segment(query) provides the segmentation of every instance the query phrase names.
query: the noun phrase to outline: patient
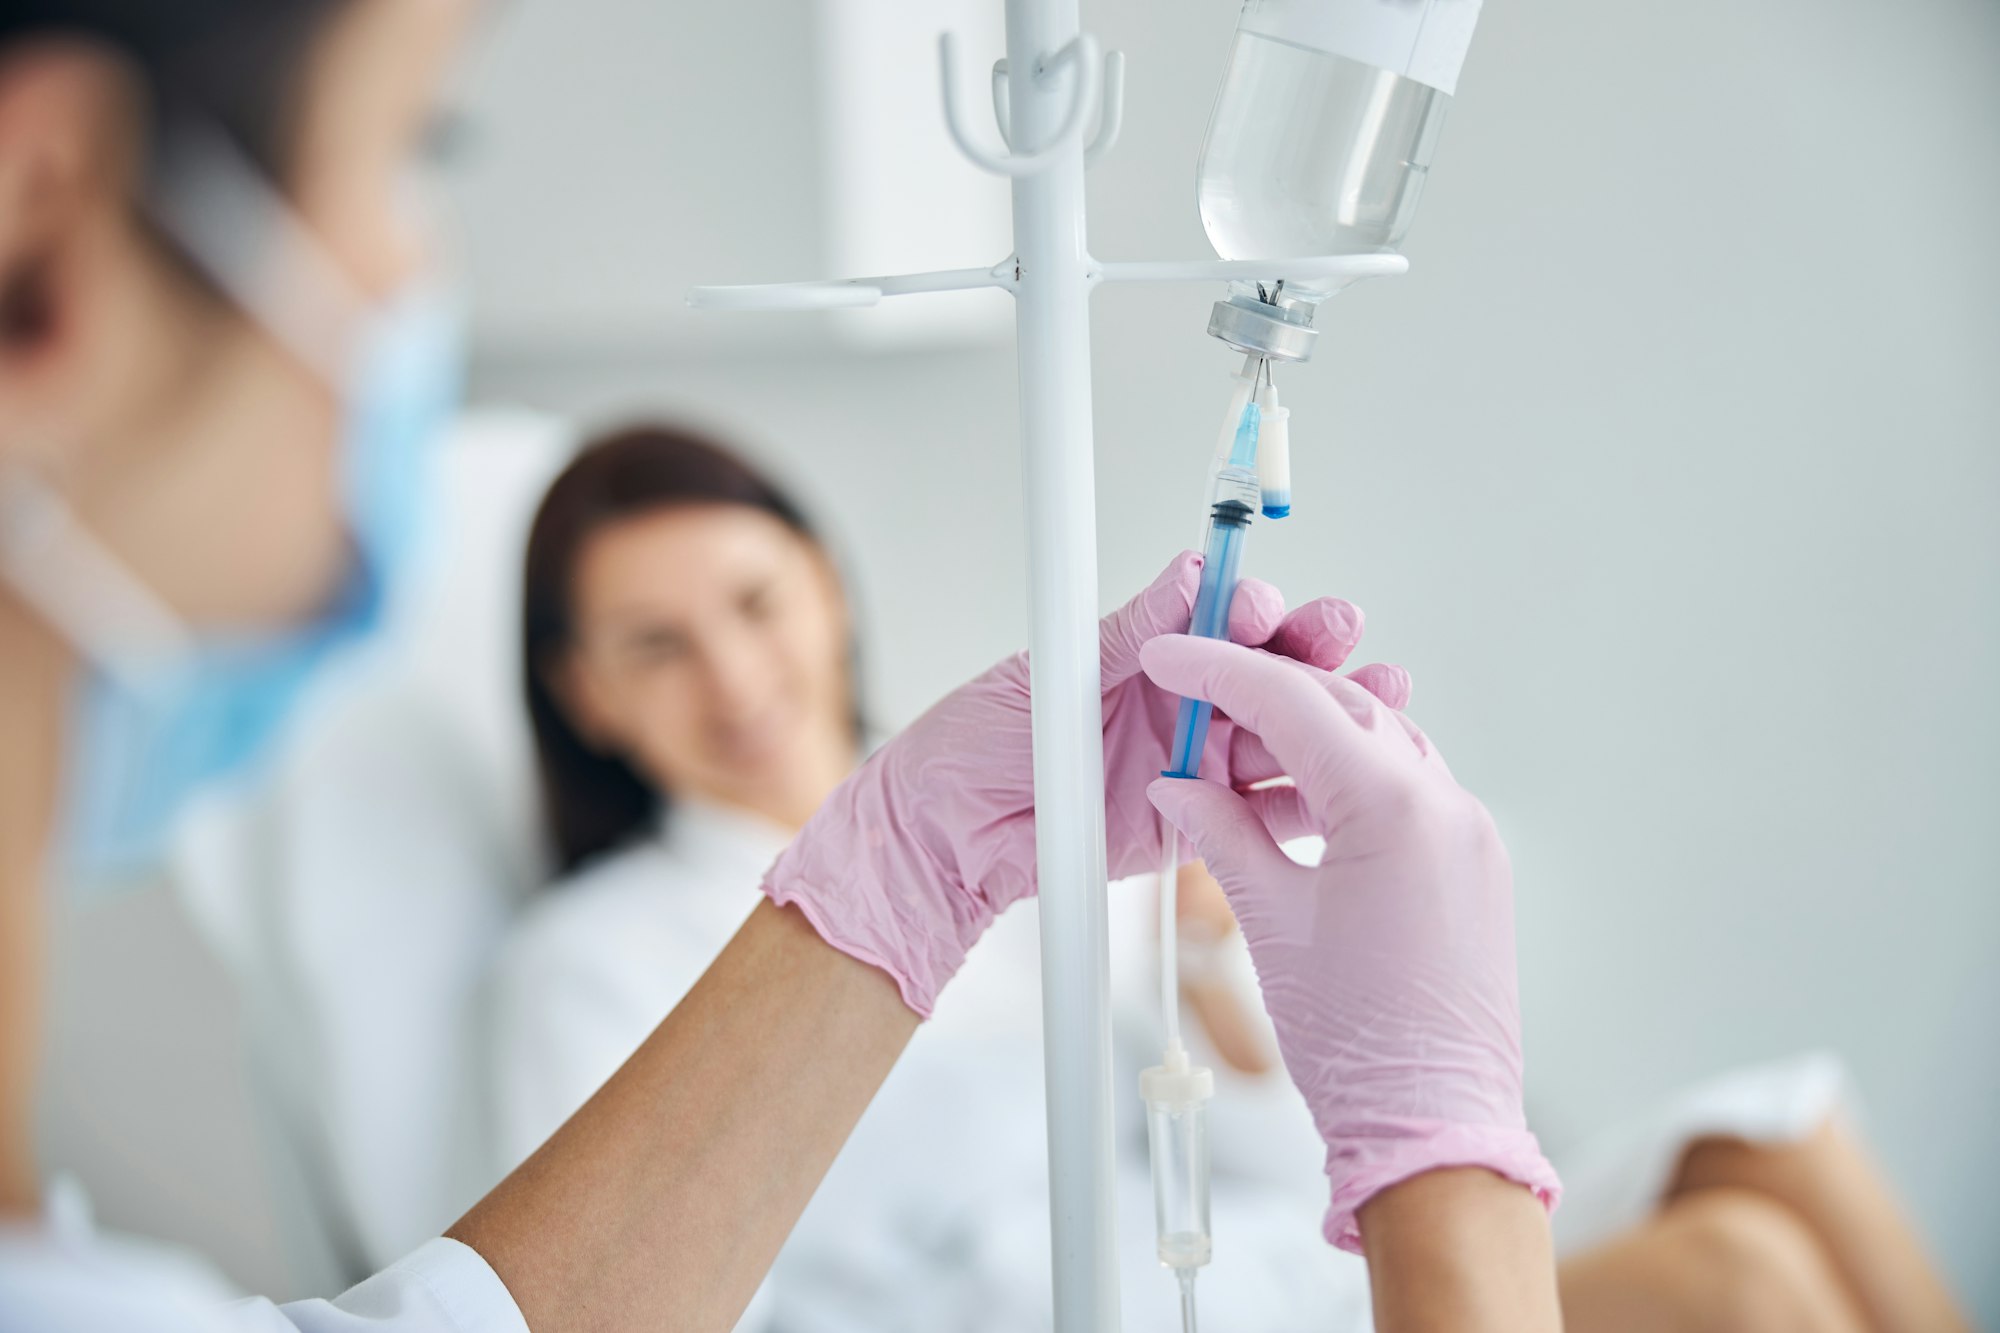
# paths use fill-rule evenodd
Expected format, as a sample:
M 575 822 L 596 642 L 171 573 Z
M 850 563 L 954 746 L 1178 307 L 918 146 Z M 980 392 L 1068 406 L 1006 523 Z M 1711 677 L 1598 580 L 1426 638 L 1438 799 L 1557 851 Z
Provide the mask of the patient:
M 640 427 L 588 445 L 549 489 L 529 538 L 524 599 L 526 689 L 560 879 L 521 919 L 494 978 L 493 1114 L 503 1171 L 527 1155 L 600 1085 L 693 984 L 758 900 L 761 872 L 864 751 L 851 607 L 831 558 L 798 506 L 728 449 L 678 430 Z M 1835 1081 L 1820 1062 L 1743 1075 L 1695 1095 L 1601 1150 L 1571 1185 L 1560 1289 L 1570 1330 L 1950 1330 L 1966 1328 L 1877 1174 L 1838 1119 Z M 740 1327 L 779 1329 L 1012 1329 L 1046 1322 L 1047 1243 L 1033 913 L 1013 912 L 985 940 L 863 1119 Z M 1205 1302 L 1241 1329 L 1367 1329 L 1366 1284 L 1356 1262 L 1318 1239 L 1325 1197 L 1311 1124 L 1277 1061 L 1221 892 L 1194 868 L 1184 874 L 1184 998 L 1195 1038 L 1223 1078 L 1214 1112 L 1217 1263 L 1203 1276 Z M 1122 1088 L 1161 1047 L 1148 970 L 1151 897 L 1141 885 L 1113 890 L 1117 1033 Z M 1144 1149 L 1135 1096 L 1121 1137 L 1126 1306 L 1134 1327 L 1169 1326 L 1173 1284 L 1151 1267 Z

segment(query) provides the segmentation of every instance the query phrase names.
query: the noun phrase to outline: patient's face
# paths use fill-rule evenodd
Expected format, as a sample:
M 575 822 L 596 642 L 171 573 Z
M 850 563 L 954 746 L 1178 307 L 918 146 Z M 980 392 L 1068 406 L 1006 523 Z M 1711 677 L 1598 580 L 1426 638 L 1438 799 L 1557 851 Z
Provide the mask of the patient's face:
M 660 789 L 753 809 L 789 825 L 801 824 L 854 762 L 847 660 L 848 628 L 844 599 L 830 564 L 818 549 L 769 514 L 741 505 L 669 507 L 626 519 L 595 532 L 578 556 L 572 598 L 577 642 L 561 687 L 575 722 L 591 741 L 622 756 Z

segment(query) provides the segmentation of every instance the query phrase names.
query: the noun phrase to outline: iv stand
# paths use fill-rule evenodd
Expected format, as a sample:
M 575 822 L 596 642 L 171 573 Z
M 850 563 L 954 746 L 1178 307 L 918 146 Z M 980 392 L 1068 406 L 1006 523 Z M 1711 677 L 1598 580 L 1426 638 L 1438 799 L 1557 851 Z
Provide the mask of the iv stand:
M 806 311 L 875 305 L 883 296 L 992 286 L 1015 295 L 1026 511 L 1030 528 L 1031 684 L 1055 1318 L 1055 1333 L 1113 1333 L 1120 1327 L 1116 1248 L 1103 778 L 1088 298 L 1099 282 L 1323 278 L 1340 284 L 1407 271 L 1402 255 L 1376 254 L 1241 261 L 1098 262 L 1087 252 L 1084 168 L 1113 147 L 1122 125 L 1123 59 L 1080 31 L 1077 0 L 1006 0 L 1007 57 L 993 66 L 992 99 L 1004 150 L 995 154 L 968 135 L 954 37 L 939 39 L 945 127 L 961 152 L 979 168 L 1011 178 L 1015 254 L 993 267 L 838 280 L 691 289 L 689 305 L 710 310 Z

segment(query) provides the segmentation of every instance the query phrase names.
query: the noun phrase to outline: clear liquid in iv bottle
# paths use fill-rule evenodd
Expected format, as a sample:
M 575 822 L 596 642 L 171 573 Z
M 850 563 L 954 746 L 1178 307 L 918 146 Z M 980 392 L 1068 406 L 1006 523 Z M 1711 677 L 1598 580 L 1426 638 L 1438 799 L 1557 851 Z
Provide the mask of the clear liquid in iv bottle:
M 1198 166 L 1198 203 L 1205 231 L 1216 252 L 1225 259 L 1261 259 L 1388 250 L 1399 245 L 1412 222 L 1450 99 L 1444 91 L 1399 73 L 1297 42 L 1246 29 L 1237 31 Z M 1300 283 L 1286 286 L 1301 296 L 1319 295 Z M 1246 20 L 1261 6 L 1250 0 Z

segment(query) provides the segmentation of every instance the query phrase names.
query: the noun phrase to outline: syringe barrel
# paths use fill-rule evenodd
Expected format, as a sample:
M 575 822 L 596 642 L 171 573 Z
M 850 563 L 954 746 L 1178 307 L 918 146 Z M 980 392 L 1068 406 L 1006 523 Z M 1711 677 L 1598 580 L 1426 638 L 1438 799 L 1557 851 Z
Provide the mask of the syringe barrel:
M 1189 633 L 1206 638 L 1227 638 L 1230 607 L 1238 582 L 1242 551 L 1256 493 L 1254 473 L 1246 479 L 1251 502 L 1233 498 L 1219 501 L 1213 506 L 1204 562 Z M 1182 699 L 1178 714 L 1170 767 L 1163 776 L 1190 778 L 1197 777 L 1213 707 L 1207 700 Z
M 1179 1269 L 1207 1265 L 1211 1256 L 1208 1144 L 1205 1101 L 1148 1102 L 1148 1125 L 1156 1217 L 1157 1252 L 1163 1264 Z
M 1226 638 L 1229 613 L 1239 578 L 1244 538 L 1252 513 L 1250 506 L 1241 499 L 1230 498 L 1217 503 L 1212 511 L 1210 532 L 1204 555 L 1204 563 L 1191 623 L 1191 633 L 1208 638 Z

